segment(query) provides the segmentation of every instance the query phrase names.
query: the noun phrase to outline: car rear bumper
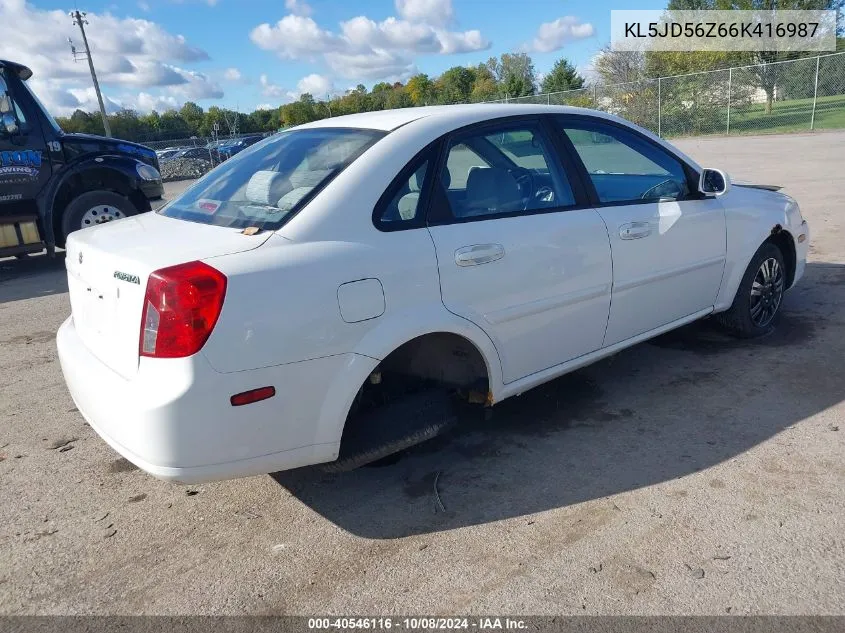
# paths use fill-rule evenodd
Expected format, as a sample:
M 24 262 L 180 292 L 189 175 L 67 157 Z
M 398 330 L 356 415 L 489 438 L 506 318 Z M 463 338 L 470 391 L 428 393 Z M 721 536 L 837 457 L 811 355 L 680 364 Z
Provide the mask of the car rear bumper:
M 243 372 L 217 373 L 201 353 L 186 359 L 142 359 L 135 378 L 127 380 L 105 365 L 81 342 L 71 317 L 62 324 L 57 335 L 58 356 L 69 391 L 82 416 L 111 447 L 140 468 L 161 479 L 187 484 L 255 475 L 334 460 L 338 451 L 343 422 L 335 412 L 329 424 L 321 424 L 327 409 L 325 401 L 334 381 L 357 355 L 342 355 Z M 269 385 L 276 387 L 276 397 L 234 408 L 229 401 L 231 395 Z

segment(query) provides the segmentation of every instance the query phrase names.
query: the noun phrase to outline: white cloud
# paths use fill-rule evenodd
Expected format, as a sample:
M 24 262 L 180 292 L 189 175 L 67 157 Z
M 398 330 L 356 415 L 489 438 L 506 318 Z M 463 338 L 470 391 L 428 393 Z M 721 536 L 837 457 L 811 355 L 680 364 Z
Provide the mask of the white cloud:
M 590 23 L 582 23 L 579 18 L 572 16 L 566 16 L 553 21 L 541 24 L 534 39 L 525 47 L 529 50 L 542 53 L 555 51 L 561 49 L 568 41 L 587 38 L 595 34 L 594 26 Z
M 143 109 L 157 99 L 158 105 L 182 99 L 221 98 L 224 93 L 215 82 L 204 74 L 185 69 L 183 65 L 210 59 L 207 52 L 189 43 L 183 36 L 171 33 L 155 22 L 136 18 L 119 18 L 109 14 L 87 13 L 88 27 L 87 32 L 100 84 L 107 99 L 115 106 L 122 104 Z M 91 85 L 87 63 L 74 63 L 66 39 L 72 38 L 79 51 L 82 44 L 79 32 L 64 10 L 41 10 L 23 0 L 0 0 L 0 58 L 14 59 L 33 68 L 35 85 L 45 88 L 39 95 L 54 115 L 67 115 L 77 108 L 97 110 L 96 99 L 90 109 L 86 94 Z M 148 95 L 143 99 L 138 95 L 143 91 Z M 123 97 L 124 93 L 132 96 L 128 100 Z
M 234 67 L 229 67 L 224 72 L 224 78 L 228 81 L 238 81 L 242 79 L 242 75 L 239 69 Z
M 262 96 L 270 98 L 280 98 L 285 96 L 285 90 L 280 86 L 271 82 L 268 78 L 266 74 L 262 74 L 259 79 Z
M 416 68 L 411 57 L 400 54 L 383 50 L 374 50 L 370 52 L 355 54 L 345 54 L 330 53 L 325 55 L 326 62 L 335 73 L 342 77 L 363 80 L 377 80 L 394 81 L 406 78 L 413 74 Z
M 291 13 L 295 15 L 308 17 L 313 13 L 311 6 L 306 2 L 302 0 L 285 0 L 285 8 Z
M 451 2 L 442 0 L 397 0 L 397 9 L 403 17 L 389 17 L 379 23 L 363 15 L 340 23 L 337 33 L 323 28 L 307 15 L 288 14 L 272 26 L 268 23 L 260 24 L 251 31 L 250 38 L 259 48 L 274 52 L 281 58 L 313 61 L 322 59 L 335 74 L 352 79 L 385 79 L 402 77 L 414 68 L 414 56 L 421 54 L 454 54 L 488 49 L 490 44 L 477 29 L 460 32 L 447 30 L 441 26 L 452 19 Z
M 288 92 L 288 96 L 294 99 L 298 99 L 303 93 L 308 93 L 317 99 L 324 99 L 328 94 L 332 93 L 334 88 L 333 83 L 329 77 L 313 73 L 303 78 L 297 83 L 297 87 L 295 91 Z
M 454 18 L 454 12 L 451 0 L 396 0 L 396 9 L 400 16 L 408 21 L 417 22 L 433 25 L 444 26 L 452 22 Z
M 256 104 L 255 110 L 273 110 L 277 108 L 278 107 L 268 103 L 261 103 L 257 105 Z
M 342 44 L 337 36 L 320 28 L 312 18 L 294 15 L 286 15 L 273 26 L 265 23 L 254 28 L 250 34 L 252 41 L 262 49 L 276 52 L 280 57 L 291 59 L 312 58 L 318 54 L 337 49 Z
M 155 95 L 145 92 L 141 92 L 137 97 L 133 109 L 143 112 L 149 112 L 154 110 L 158 112 L 164 112 L 170 110 L 177 109 L 183 104 L 175 97 L 171 96 Z
M 138 5 L 139 9 L 140 9 L 145 12 L 149 12 L 151 9 L 150 5 L 145 1 L 143 0 L 139 0 Z

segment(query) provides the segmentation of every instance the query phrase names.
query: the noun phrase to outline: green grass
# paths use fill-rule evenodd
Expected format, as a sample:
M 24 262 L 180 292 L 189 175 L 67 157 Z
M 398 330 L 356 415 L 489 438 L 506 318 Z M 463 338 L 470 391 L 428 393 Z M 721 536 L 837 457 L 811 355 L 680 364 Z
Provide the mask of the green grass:
M 813 104 L 812 98 L 773 102 L 771 114 L 765 113 L 765 104 L 756 104 L 731 109 L 731 134 L 749 134 L 809 131 Z M 834 129 L 845 128 L 845 94 L 818 98 L 816 106 L 814 129 Z
M 810 125 L 813 108 L 813 98 L 774 101 L 771 113 L 766 114 L 764 102 L 741 106 L 732 105 L 730 111 L 730 135 L 802 132 L 810 131 Z M 724 135 L 727 130 L 727 107 L 711 109 L 705 116 L 694 117 L 696 113 L 688 113 L 675 109 L 670 115 L 664 114 L 662 134 L 667 138 L 706 135 Z M 845 129 L 845 95 L 818 97 L 813 130 L 830 129 Z

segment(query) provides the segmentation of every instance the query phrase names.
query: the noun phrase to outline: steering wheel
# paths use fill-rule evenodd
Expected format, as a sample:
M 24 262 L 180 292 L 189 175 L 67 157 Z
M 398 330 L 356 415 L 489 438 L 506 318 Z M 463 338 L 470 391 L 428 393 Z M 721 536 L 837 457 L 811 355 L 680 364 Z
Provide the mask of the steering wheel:
M 536 188 L 534 176 L 530 170 L 526 168 L 519 167 L 508 170 L 516 182 L 523 200 L 523 211 L 527 208 L 528 204 L 532 198 Z
M 669 198 L 667 197 L 676 198 L 680 195 L 680 188 L 674 179 L 667 179 L 649 188 L 641 195 L 641 199 Z M 671 195 L 660 195 L 660 189 L 670 184 L 675 186 L 671 192 Z

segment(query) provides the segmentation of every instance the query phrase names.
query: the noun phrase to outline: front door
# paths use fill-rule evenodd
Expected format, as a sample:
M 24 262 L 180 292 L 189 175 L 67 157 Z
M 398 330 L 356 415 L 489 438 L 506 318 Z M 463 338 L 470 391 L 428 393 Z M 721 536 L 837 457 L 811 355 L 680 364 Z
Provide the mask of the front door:
M 448 310 L 475 323 L 490 335 L 499 353 L 506 384 L 600 348 L 608 317 L 612 272 L 607 232 L 599 213 L 591 208 L 578 208 L 576 196 L 551 143 L 537 121 L 522 121 L 473 128 L 448 139 L 446 158 L 434 186 L 428 226 L 436 249 L 443 302 Z
M 566 117 L 557 120 L 583 164 L 582 172 L 594 188 L 596 208 L 607 226 L 613 259 L 613 282 L 612 303 L 604 346 L 609 346 L 712 307 L 720 286 L 726 255 L 726 223 L 723 205 L 715 198 L 702 199 L 692 191 L 691 175 L 680 160 L 658 144 L 619 126 L 581 117 Z
M 49 153 L 42 134 L 36 112 L 33 112 L 28 94 L 17 94 L 16 87 L 21 91 L 25 90 L 20 84 L 17 77 L 8 77 L 9 69 L 0 67 L 0 92 L 6 91 L 10 100 L 11 108 L 19 129 L 17 133 L 10 133 L 0 127 L 0 214 L 15 214 L 23 212 L 36 213 L 34 202 L 36 197 L 49 181 L 51 176 Z

